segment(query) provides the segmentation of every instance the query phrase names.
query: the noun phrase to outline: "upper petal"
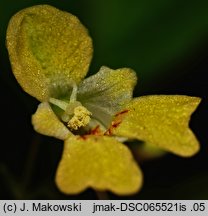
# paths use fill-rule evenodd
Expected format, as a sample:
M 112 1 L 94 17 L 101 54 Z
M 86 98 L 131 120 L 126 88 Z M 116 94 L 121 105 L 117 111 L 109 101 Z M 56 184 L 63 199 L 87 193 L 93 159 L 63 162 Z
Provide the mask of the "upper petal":
M 13 16 L 10 21 L 7 32 L 7 46 L 12 67 L 15 76 L 19 83 L 25 91 L 36 98 L 41 101 L 45 100 L 50 96 L 51 87 L 54 83 L 72 79 L 78 83 L 86 75 L 92 55 L 92 42 L 86 29 L 75 16 L 69 13 L 61 11 L 49 5 L 38 5 L 22 10 Z
M 56 183 L 61 191 L 68 194 L 76 194 L 81 192 L 87 188 L 91 187 L 97 190 L 109 190 L 120 195 L 125 195 L 137 192 L 141 186 L 142 182 L 142 174 L 127 147 L 113 138 L 105 136 L 97 136 L 89 135 L 91 136 L 79 137 L 71 137 L 65 141 L 63 154 L 56 175 Z
M 107 67 L 103 66 L 98 73 L 86 79 L 80 83 L 78 90 L 78 100 L 92 112 L 94 118 L 100 121 L 104 124 L 104 126 L 108 127 L 113 115 L 117 112 L 122 109 L 122 107 L 132 99 L 133 90 L 136 84 L 137 80 L 136 73 L 132 69 L 128 68 L 124 68 L 113 70 Z
M 200 102 L 200 98 L 194 97 L 174 95 L 157 95 L 153 96 L 145 96 L 136 98 L 130 102 L 126 108 L 127 112 L 123 115 L 117 115 L 115 121 L 119 122 L 117 127 L 110 128 L 112 133 L 121 136 L 138 139 L 159 147 L 160 148 L 182 156 L 190 156 L 196 153 L 199 149 L 199 143 L 195 136 L 189 128 L 189 123 L 190 117 Z
M 42 134 L 45 135 L 55 137 L 59 139 L 64 140 L 68 138 L 70 136 L 72 136 L 71 132 L 66 128 L 64 124 L 60 121 L 53 111 L 50 106 L 47 102 L 44 102 L 39 105 L 37 110 L 35 114 L 32 117 L 32 123 L 34 127 L 34 128 L 37 132 Z

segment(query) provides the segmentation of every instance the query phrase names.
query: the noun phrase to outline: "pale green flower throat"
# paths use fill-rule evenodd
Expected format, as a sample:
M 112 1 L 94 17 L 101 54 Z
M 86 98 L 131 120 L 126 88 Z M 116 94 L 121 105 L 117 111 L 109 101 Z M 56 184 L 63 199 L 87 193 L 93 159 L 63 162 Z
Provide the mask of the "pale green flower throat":
M 78 100 L 77 102 L 77 86 L 75 82 L 73 82 L 73 87 L 69 102 L 68 102 L 58 99 L 51 97 L 49 100 L 50 103 L 57 106 L 63 110 L 64 112 L 61 117 L 62 121 L 67 123 L 67 126 L 72 130 L 77 130 L 81 127 L 84 127 L 88 125 L 91 119 L 90 117 L 92 114 L 88 109 L 83 106 Z

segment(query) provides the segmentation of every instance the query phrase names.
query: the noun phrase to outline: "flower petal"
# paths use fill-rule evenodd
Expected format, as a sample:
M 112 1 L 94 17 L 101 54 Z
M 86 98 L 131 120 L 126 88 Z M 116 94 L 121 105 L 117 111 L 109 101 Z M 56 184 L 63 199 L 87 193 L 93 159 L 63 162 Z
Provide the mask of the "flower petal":
M 127 68 L 123 68 L 115 70 L 113 70 L 107 67 L 103 66 L 98 73 L 84 80 L 80 85 L 78 91 L 78 100 L 91 111 L 94 117 L 106 126 L 108 127 L 112 119 L 112 116 L 117 112 L 122 109 L 123 105 L 127 103 L 132 99 L 133 89 L 136 85 L 137 79 L 135 72 L 131 69 Z
M 83 137 L 72 137 L 66 140 L 65 142 L 63 155 L 56 174 L 56 183 L 61 191 L 67 194 L 76 194 L 81 192 L 87 188 L 91 187 L 97 190 L 109 190 L 120 195 L 125 195 L 135 193 L 140 189 L 142 182 L 142 174 L 127 147 L 113 138 L 105 136 L 96 136 L 90 135 Z
M 199 149 L 199 144 L 196 138 L 188 126 L 191 114 L 192 114 L 200 102 L 200 98 L 194 97 L 174 95 L 175 96 L 158 95 L 153 96 L 145 96 L 137 98 L 131 101 L 126 108 L 129 111 L 122 115 L 117 115 L 114 122 L 118 122 L 117 127 L 111 127 L 110 132 L 118 136 L 122 136 L 131 138 L 135 138 L 146 142 L 156 146 L 164 150 L 166 150 L 181 156 L 190 156 L 196 153 Z
M 57 117 L 54 113 L 50 106 L 47 102 L 44 102 L 39 105 L 37 110 L 35 114 L 32 117 L 32 123 L 34 127 L 34 128 L 37 132 L 42 134 L 45 135 L 55 137 L 59 139 L 64 140 L 68 138 L 68 137 L 73 135 L 71 133 Z
M 9 24 L 7 32 L 7 45 L 14 74 L 19 83 L 25 91 L 39 100 L 43 101 L 47 99 L 51 93 L 51 85 L 57 82 L 60 83 L 60 81 L 73 79 L 77 84 L 86 75 L 92 55 L 92 42 L 85 27 L 80 22 L 76 17 L 69 13 L 61 11 L 49 5 L 38 5 L 22 10 L 13 16 Z

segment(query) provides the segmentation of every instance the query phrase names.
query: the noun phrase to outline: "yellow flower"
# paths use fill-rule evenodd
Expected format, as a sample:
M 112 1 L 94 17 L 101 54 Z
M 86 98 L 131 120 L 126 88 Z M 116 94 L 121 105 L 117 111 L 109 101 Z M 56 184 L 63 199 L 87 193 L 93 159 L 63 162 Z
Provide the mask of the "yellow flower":
M 92 42 L 85 28 L 76 17 L 71 14 L 47 5 L 39 5 L 22 10 L 12 17 L 8 27 L 7 36 L 7 45 L 14 75 L 24 90 L 41 102 L 36 112 L 32 117 L 32 123 L 36 131 L 42 134 L 55 137 L 64 141 L 64 151 L 56 175 L 56 182 L 60 190 L 68 194 L 76 194 L 90 187 L 100 190 L 109 190 L 120 195 L 132 194 L 138 191 L 142 184 L 142 174 L 130 151 L 122 142 L 129 140 L 139 140 L 167 151 L 182 156 L 191 156 L 199 150 L 199 144 L 196 138 L 188 126 L 190 116 L 200 102 L 200 98 L 187 96 L 171 95 L 165 95 L 145 96 L 132 99 L 132 93 L 137 81 L 135 72 L 127 67 L 115 70 L 103 66 L 98 73 L 85 79 L 92 56 Z

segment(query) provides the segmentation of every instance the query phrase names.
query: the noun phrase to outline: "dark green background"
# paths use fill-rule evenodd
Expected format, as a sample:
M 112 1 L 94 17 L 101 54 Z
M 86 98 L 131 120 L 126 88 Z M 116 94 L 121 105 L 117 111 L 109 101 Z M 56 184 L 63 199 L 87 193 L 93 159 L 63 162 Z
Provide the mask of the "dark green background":
M 186 159 L 171 155 L 151 161 L 140 163 L 144 173 L 145 181 L 142 191 L 134 196 L 126 197 L 118 197 L 109 193 L 111 199 L 123 198 L 128 199 L 208 199 L 208 150 L 207 143 L 208 139 L 207 126 L 208 118 L 207 87 L 208 53 L 208 1 L 154 0 L 107 0 L 103 1 L 89 0 L 36 1 L 32 0 L 0 0 L 0 73 L 1 133 L 0 168 L 0 199 L 97 199 L 94 191 L 90 189 L 77 196 L 65 196 L 58 192 L 54 183 L 54 176 L 57 164 L 60 159 L 62 150 L 62 143 L 55 139 L 37 135 L 33 130 L 30 122 L 31 114 L 35 112 L 38 102 L 22 91 L 12 74 L 5 45 L 5 35 L 8 22 L 11 16 L 21 9 L 37 4 L 49 4 L 77 15 L 82 22 L 89 30 L 94 42 L 94 57 L 90 69 L 90 74 L 97 72 L 101 65 L 105 65 L 115 69 L 121 67 L 131 67 L 137 72 L 139 81 L 135 91 L 135 96 L 151 94 L 182 94 L 202 97 L 203 101 L 192 118 L 191 127 L 199 139 L 202 147 L 200 153 L 190 159 Z

